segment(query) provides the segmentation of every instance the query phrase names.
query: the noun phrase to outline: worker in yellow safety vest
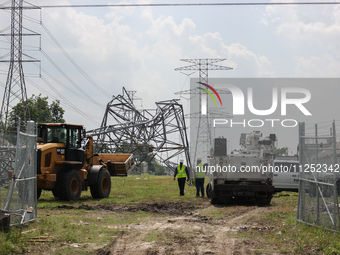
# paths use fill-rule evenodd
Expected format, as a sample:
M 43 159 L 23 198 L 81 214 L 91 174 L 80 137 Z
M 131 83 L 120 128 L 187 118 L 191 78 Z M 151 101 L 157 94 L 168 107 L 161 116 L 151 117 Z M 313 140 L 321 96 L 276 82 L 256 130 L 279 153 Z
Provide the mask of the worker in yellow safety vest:
M 197 164 L 194 173 L 195 177 L 196 193 L 196 197 L 199 197 L 199 193 L 201 192 L 201 197 L 204 197 L 204 184 L 206 171 L 204 171 L 204 169 L 201 158 L 197 158 Z
M 189 174 L 189 169 L 183 164 L 184 160 L 182 159 L 180 159 L 179 164 L 175 169 L 174 175 L 174 179 L 175 181 L 177 175 L 178 184 L 180 191 L 180 196 L 184 196 L 184 190 L 186 178 L 188 182 L 190 177 Z

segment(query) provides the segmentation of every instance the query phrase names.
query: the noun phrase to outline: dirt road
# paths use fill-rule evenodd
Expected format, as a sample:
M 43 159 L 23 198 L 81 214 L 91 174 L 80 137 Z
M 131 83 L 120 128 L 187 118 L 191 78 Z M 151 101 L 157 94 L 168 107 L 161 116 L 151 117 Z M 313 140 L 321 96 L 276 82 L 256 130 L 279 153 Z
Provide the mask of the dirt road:
M 113 237 L 111 243 L 97 250 L 95 254 L 253 254 L 281 254 L 273 247 L 269 247 L 264 241 L 266 234 L 274 231 L 278 231 L 276 227 L 256 221 L 258 215 L 275 210 L 275 205 L 267 207 L 258 207 L 254 204 L 212 206 L 209 201 L 198 198 L 197 202 L 195 205 L 178 202 L 165 204 L 140 204 L 134 207 L 113 207 L 101 208 L 106 210 L 121 211 L 136 211 L 140 210 L 148 212 L 155 212 L 154 217 L 148 219 L 138 224 L 122 225 L 110 225 L 106 227 L 110 228 L 119 229 L 118 235 Z M 252 232 L 252 236 L 247 236 L 248 232 Z

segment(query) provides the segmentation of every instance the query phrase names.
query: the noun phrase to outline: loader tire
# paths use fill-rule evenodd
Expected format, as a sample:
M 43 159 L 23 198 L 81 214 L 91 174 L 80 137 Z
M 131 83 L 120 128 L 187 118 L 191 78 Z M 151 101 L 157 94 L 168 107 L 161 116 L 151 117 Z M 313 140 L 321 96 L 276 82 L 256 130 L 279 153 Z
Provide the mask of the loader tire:
M 211 183 L 208 183 L 206 187 L 206 193 L 208 198 L 211 198 L 212 194 Z
M 52 193 L 55 198 L 59 198 L 60 196 L 58 192 L 58 190 L 59 189 L 55 188 L 53 190 L 52 188 Z
M 90 188 L 91 194 L 94 199 L 101 198 L 106 198 L 110 195 L 111 187 L 111 177 L 107 169 L 105 168 L 103 168 L 100 172 L 96 183 L 90 186 Z
M 40 197 L 42 192 L 42 188 L 37 188 L 37 201 Z
M 58 194 L 60 199 L 69 201 L 74 200 L 79 200 L 81 194 L 82 188 L 82 184 L 80 175 L 77 170 L 73 170 L 69 171 L 65 171 L 60 173 L 57 180 L 56 189 L 56 194 Z
M 211 204 L 214 205 L 218 205 L 220 202 L 218 198 L 217 197 L 213 197 L 212 195 L 211 200 Z
M 272 198 L 272 194 L 270 193 L 269 195 L 269 192 L 267 197 L 256 197 L 256 201 L 259 207 L 260 206 L 269 206 Z

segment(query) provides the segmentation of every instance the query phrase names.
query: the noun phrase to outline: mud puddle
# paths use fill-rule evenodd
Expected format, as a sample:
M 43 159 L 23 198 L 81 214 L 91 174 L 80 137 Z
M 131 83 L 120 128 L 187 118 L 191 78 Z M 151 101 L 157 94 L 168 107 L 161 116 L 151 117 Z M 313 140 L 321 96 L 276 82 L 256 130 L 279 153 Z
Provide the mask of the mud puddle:
M 140 211 L 158 213 L 162 214 L 177 215 L 184 215 L 192 211 L 200 208 L 202 206 L 197 206 L 192 204 L 181 202 L 171 202 L 167 203 L 150 203 L 130 204 L 118 205 L 120 204 L 108 205 L 88 205 L 86 204 L 77 206 L 69 205 L 60 205 L 52 209 L 55 210 L 57 209 L 62 210 L 69 209 L 78 210 L 96 210 L 100 211 L 123 212 L 136 212 Z

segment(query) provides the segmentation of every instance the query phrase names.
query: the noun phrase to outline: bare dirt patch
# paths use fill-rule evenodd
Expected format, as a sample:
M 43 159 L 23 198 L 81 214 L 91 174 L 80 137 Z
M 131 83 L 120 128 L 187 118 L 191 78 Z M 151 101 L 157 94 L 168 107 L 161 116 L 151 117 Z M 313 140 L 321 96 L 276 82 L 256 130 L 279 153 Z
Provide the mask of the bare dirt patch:
M 260 234 L 258 237 L 249 239 L 237 236 L 237 234 L 247 231 L 271 231 L 271 227 L 259 226 L 255 222 L 245 225 L 241 222 L 249 218 L 253 215 L 270 209 L 270 207 L 266 208 L 262 208 L 254 206 L 249 207 L 245 206 L 222 207 L 221 210 L 225 209 L 230 213 L 228 220 L 221 218 L 212 218 L 198 213 L 197 207 L 190 205 L 182 207 L 178 210 L 178 203 L 169 203 L 160 208 L 154 205 L 144 205 L 140 208 L 158 208 L 152 212 L 172 212 L 181 211 L 175 216 L 171 216 L 159 218 L 155 217 L 145 222 L 136 224 L 107 226 L 110 228 L 120 229 L 119 234 L 113 238 L 112 242 L 104 247 L 97 250 L 95 254 L 266 254 L 276 254 L 272 248 L 270 253 L 266 252 L 267 247 L 262 246 L 264 242 Z M 200 209 L 204 208 L 213 207 L 208 201 L 198 206 Z
M 135 204 L 115 205 L 87 205 L 85 204 L 77 206 L 67 205 L 61 205 L 54 208 L 51 210 L 58 210 L 56 209 L 63 210 L 71 209 L 88 210 L 104 211 L 117 212 L 139 212 L 137 211 L 149 212 L 165 214 L 174 215 L 181 215 L 189 213 L 194 210 L 203 207 L 201 206 L 197 206 L 189 203 L 179 202 L 169 202 L 167 203 L 150 203 L 152 204 L 145 203 Z
M 79 204 L 57 205 L 53 207 L 47 207 L 44 213 L 49 216 L 58 216 L 62 215 L 69 216 L 73 214 L 80 215 L 79 220 L 73 218 L 66 221 L 67 227 L 75 226 L 84 230 L 92 231 L 97 236 L 88 235 L 82 244 L 81 240 L 67 242 L 67 253 L 81 254 L 85 253 L 96 254 L 280 254 L 296 246 L 292 243 L 287 249 L 268 240 L 268 236 L 281 237 L 276 233 L 281 232 L 283 223 L 281 219 L 277 224 L 263 215 L 272 215 L 287 208 L 281 206 L 279 202 L 274 200 L 269 207 L 258 207 L 255 201 L 250 200 L 220 205 L 211 205 L 209 200 L 198 198 L 187 201 L 140 203 L 131 202 L 123 204 L 118 203 L 106 204 Z M 57 251 L 61 249 L 60 242 L 49 244 Z M 97 241 L 101 238 L 106 241 Z

